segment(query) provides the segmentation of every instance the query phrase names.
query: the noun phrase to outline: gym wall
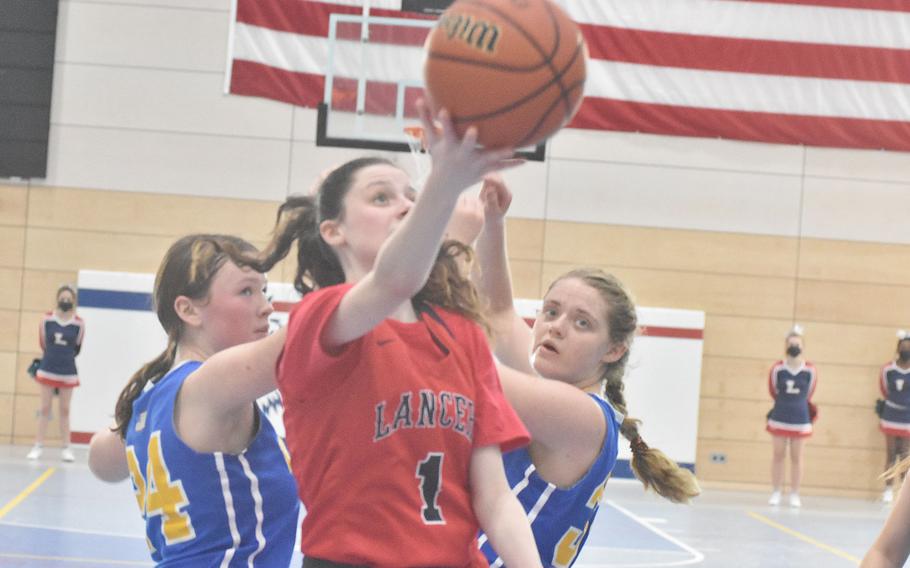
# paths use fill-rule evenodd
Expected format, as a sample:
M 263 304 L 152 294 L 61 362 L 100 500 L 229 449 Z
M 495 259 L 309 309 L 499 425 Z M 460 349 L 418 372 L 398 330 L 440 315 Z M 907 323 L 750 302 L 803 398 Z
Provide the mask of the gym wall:
M 506 176 L 516 195 L 509 224 L 511 260 L 517 297 L 537 298 L 551 278 L 579 264 L 601 266 L 622 278 L 644 306 L 693 309 L 706 312 L 696 472 L 707 483 L 766 488 L 772 449 L 762 421 L 771 404 L 767 389 L 767 370 L 782 354 L 785 334 L 796 320 L 806 328 L 806 354 L 819 368 L 820 419 L 806 452 L 805 492 L 869 495 L 877 491 L 885 453 L 872 406 L 877 394 L 877 368 L 893 355 L 896 329 L 910 325 L 910 314 L 901 303 L 910 291 L 910 234 L 903 228 L 910 205 L 910 161 L 906 154 L 828 149 L 574 130 L 561 133 L 550 143 L 548 163 L 530 163 Z M 75 281 L 78 269 L 154 272 L 167 246 L 179 235 L 202 230 L 235 233 L 261 245 L 267 240 L 277 204 L 290 193 L 306 191 L 319 172 L 356 154 L 347 150 L 314 147 L 315 112 L 263 100 L 223 95 L 229 0 L 62 0 L 60 6 L 47 179 L 27 181 L 0 180 L 0 441 L 27 444 L 33 440 L 38 395 L 24 369 L 37 351 L 37 325 L 42 312 L 51 308 L 58 284 Z M 271 279 L 289 282 L 290 270 L 280 265 Z M 726 463 L 712 463 L 710 454 L 725 454 Z

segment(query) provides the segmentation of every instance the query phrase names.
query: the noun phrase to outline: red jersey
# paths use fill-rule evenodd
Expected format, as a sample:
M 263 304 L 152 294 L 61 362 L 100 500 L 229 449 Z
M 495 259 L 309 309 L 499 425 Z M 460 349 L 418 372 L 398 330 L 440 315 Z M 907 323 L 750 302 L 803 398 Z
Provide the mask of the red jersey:
M 330 353 L 323 348 L 319 338 L 350 284 L 329 287 L 309 294 L 291 311 L 285 348 L 278 366 L 278 380 L 285 407 L 284 420 L 299 494 L 308 512 L 303 522 L 301 550 L 307 555 L 336 562 L 385 567 L 428 566 L 487 567 L 476 543 L 478 524 L 472 507 L 468 468 L 474 448 L 498 444 L 504 452 L 529 443 L 528 433 L 503 394 L 486 338 L 478 326 L 461 316 L 438 309 L 443 325 L 425 313 L 415 324 L 386 319 L 367 334 Z

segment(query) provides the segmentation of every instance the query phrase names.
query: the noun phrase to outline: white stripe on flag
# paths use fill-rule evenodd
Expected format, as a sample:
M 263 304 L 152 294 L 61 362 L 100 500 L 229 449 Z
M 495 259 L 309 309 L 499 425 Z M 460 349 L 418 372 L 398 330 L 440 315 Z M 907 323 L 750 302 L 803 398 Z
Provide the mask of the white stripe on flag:
M 653 31 L 680 33 L 709 36 L 803 42 L 810 43 L 910 49 L 910 13 L 836 8 L 815 6 L 708 0 L 556 0 L 577 22 Z
M 817 116 L 906 121 L 910 120 L 910 85 L 904 84 L 752 74 L 685 69 L 594 60 L 589 62 L 585 95 L 646 103 L 716 109 Z
M 684 69 L 599 60 L 590 60 L 585 95 L 591 97 L 699 108 L 814 116 L 903 121 L 910 121 L 910 85 L 904 84 Z M 328 51 L 328 39 L 275 31 L 239 23 L 236 30 L 235 54 L 237 58 L 296 72 L 324 74 Z M 388 44 L 372 44 L 362 51 L 359 42 L 344 41 L 336 44 L 335 77 L 357 78 L 363 72 L 370 81 L 415 83 L 422 81 L 423 50 L 417 47 L 405 47 Z

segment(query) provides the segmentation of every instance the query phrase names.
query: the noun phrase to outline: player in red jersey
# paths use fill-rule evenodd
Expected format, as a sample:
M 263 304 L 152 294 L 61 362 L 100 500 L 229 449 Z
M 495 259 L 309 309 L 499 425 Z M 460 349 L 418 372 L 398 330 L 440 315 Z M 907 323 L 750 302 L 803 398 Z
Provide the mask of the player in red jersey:
M 514 165 L 510 151 L 478 151 L 475 128 L 458 140 L 447 113 L 440 112 L 438 132 L 426 107 L 420 107 L 434 166 L 418 199 L 406 173 L 383 158 L 361 158 L 342 165 L 327 176 L 315 196 L 291 197 L 282 205 L 273 241 L 251 265 L 258 270 L 268 271 L 298 243 L 295 285 L 305 296 L 291 314 L 286 333 L 215 355 L 197 372 L 267 374 L 277 372 L 285 406 L 285 421 L 293 468 L 307 513 L 302 529 L 303 566 L 486 567 L 474 539 L 480 526 L 510 566 L 540 566 L 529 524 L 504 475 L 501 452 L 528 443 L 528 434 L 504 397 L 484 333 L 476 292 L 459 267 L 457 256 L 468 250 L 462 245 L 447 242 L 440 250 L 443 230 L 463 190 L 493 171 Z

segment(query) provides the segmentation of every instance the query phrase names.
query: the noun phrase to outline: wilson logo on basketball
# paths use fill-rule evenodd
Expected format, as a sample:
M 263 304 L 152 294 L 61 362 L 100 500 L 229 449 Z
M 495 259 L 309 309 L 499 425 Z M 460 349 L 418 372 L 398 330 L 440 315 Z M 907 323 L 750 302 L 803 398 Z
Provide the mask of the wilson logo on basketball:
M 500 34 L 500 29 L 495 23 L 477 20 L 468 15 L 453 13 L 443 15 L 440 19 L 438 24 L 445 32 L 448 39 L 457 39 L 464 42 L 471 47 L 489 54 L 495 53 Z

